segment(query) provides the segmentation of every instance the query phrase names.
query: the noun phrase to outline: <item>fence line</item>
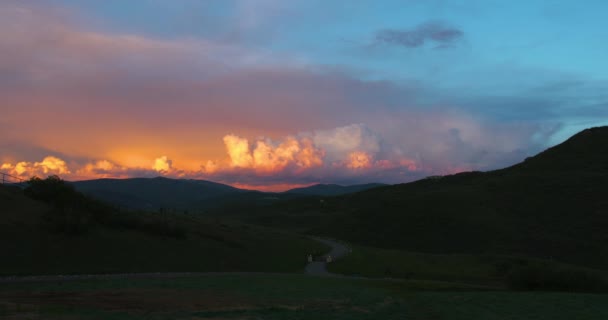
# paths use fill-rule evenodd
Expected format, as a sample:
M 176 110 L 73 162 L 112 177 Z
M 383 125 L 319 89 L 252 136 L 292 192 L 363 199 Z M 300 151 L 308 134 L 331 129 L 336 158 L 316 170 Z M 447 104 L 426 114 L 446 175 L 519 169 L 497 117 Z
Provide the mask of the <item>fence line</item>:
M 25 182 L 26 182 L 26 180 L 9 174 L 2 172 L 0 172 L 1 180 L 2 185 L 13 184 L 21 184 Z

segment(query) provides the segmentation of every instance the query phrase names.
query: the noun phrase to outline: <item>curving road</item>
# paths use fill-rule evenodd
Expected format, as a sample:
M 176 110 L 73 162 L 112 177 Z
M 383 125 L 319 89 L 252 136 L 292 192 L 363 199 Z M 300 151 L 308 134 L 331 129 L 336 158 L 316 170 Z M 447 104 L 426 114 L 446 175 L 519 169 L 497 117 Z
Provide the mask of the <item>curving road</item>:
M 323 238 L 315 237 L 311 237 L 312 239 L 323 243 L 331 247 L 331 251 L 327 254 L 322 256 L 323 261 L 315 261 L 311 262 L 307 265 L 305 269 L 305 273 L 310 275 L 325 276 L 343 276 L 328 272 L 326 267 L 327 263 L 326 260 L 327 256 L 331 256 L 332 260 L 338 259 L 346 255 L 351 252 L 350 248 L 343 244 L 334 240 Z

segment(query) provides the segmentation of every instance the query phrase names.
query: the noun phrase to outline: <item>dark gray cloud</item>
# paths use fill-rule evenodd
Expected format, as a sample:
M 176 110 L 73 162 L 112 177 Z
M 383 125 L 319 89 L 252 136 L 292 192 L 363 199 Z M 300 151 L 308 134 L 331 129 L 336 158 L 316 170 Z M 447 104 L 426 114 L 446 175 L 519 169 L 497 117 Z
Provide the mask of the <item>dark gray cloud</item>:
M 21 140 L 14 140 L 8 141 L 4 140 L 0 142 L 0 162 L 9 162 L 17 160 L 22 161 L 38 161 L 47 156 L 52 155 L 64 159 L 69 159 L 73 161 L 85 161 L 88 159 L 67 154 L 51 148 L 49 148 L 25 141 Z
M 414 48 L 423 46 L 427 43 L 433 43 L 437 45 L 437 48 L 445 48 L 451 46 L 462 38 L 465 34 L 460 29 L 450 26 L 442 22 L 429 22 L 418 25 L 412 29 L 386 29 L 378 31 L 375 35 L 375 44 L 385 44 L 401 46 L 409 48 Z

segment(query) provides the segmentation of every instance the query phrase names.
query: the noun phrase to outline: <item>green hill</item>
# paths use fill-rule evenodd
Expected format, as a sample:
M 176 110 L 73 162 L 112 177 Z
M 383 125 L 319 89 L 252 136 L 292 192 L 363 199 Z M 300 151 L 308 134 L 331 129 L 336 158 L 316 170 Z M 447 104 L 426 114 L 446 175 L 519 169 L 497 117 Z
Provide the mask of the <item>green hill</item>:
M 224 184 L 203 180 L 181 179 L 173 179 L 162 177 L 154 178 L 102 179 L 70 182 L 77 190 L 94 198 L 122 208 L 133 210 L 150 210 L 157 211 L 161 209 L 170 210 L 200 212 L 222 208 L 234 211 L 245 210 L 249 207 L 271 204 L 278 200 L 284 200 L 312 196 L 334 196 L 361 191 L 385 185 L 376 183 L 347 186 L 331 184 L 320 184 L 302 188 L 292 189 L 285 192 L 277 193 L 238 189 Z
M 523 255 L 600 268 L 608 268 L 608 156 L 608 126 L 585 130 L 563 143 L 509 168 L 488 172 L 469 172 L 449 176 L 428 178 L 411 183 L 377 188 L 339 197 L 309 200 L 303 199 L 280 203 L 246 218 L 266 225 L 299 228 L 311 233 L 327 235 L 365 245 L 418 252 Z
M 372 183 L 364 184 L 345 186 L 334 184 L 317 184 L 312 186 L 300 188 L 291 189 L 284 192 L 291 194 L 311 195 L 320 196 L 334 196 L 341 195 L 358 192 L 382 186 L 386 186 L 386 184 Z
M 307 238 L 261 227 L 203 219 L 193 215 L 143 212 L 121 212 L 103 203 L 90 199 L 75 191 L 59 179 L 50 178 L 42 181 L 42 186 L 24 191 L 15 187 L 0 186 L 0 203 L 2 207 L 0 223 L 0 251 L 2 255 L 0 275 L 150 272 L 249 271 L 299 272 L 304 268 L 306 255 L 311 252 L 323 251 L 326 247 Z
M 173 179 L 161 177 L 151 178 L 109 179 L 102 179 L 71 182 L 77 190 L 97 199 L 122 207 L 130 209 L 151 210 L 168 209 L 191 210 L 211 205 L 214 198 L 246 192 L 246 191 L 222 184 L 203 180 Z

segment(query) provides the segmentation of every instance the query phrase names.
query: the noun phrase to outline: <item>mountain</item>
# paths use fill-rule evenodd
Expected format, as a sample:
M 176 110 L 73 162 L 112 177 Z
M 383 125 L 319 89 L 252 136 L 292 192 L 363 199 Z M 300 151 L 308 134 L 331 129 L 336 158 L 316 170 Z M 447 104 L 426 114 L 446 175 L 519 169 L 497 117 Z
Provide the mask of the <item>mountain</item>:
M 131 209 L 152 210 L 157 210 L 161 208 L 185 210 L 192 209 L 195 203 L 197 208 L 211 201 L 211 199 L 228 195 L 235 195 L 246 191 L 226 185 L 203 180 L 170 179 L 162 177 L 152 178 L 110 179 L 102 179 L 72 182 L 75 188 L 81 192 L 95 198 L 112 204 Z
M 386 184 L 374 183 L 367 184 L 353 185 L 347 186 L 343 186 L 335 184 L 318 184 L 307 187 L 300 188 L 296 188 L 285 191 L 285 193 L 296 194 L 308 195 L 325 196 L 334 196 L 341 195 L 358 192 L 374 188 L 383 186 L 387 186 Z
M 161 177 L 155 178 L 101 179 L 71 182 L 78 191 L 97 199 L 123 208 L 141 210 L 158 210 L 162 208 L 173 210 L 204 210 L 221 207 L 227 210 L 244 210 L 252 206 L 265 206 L 280 200 L 286 200 L 314 196 L 335 196 L 365 190 L 376 187 L 383 186 L 382 184 L 366 184 L 349 186 L 331 185 L 316 185 L 305 188 L 292 189 L 281 193 L 271 193 L 240 189 L 219 183 L 202 180 L 173 179 Z
M 413 251 L 435 253 L 507 254 L 524 255 L 608 269 L 608 127 L 599 127 L 582 131 L 566 141 L 512 167 L 489 172 L 468 172 L 447 176 L 429 178 L 410 183 L 376 188 L 357 193 L 328 198 L 323 201 L 300 199 L 277 204 L 272 208 L 259 213 L 256 219 L 261 223 L 288 228 L 306 228 L 306 232 L 326 235 L 360 244 Z

